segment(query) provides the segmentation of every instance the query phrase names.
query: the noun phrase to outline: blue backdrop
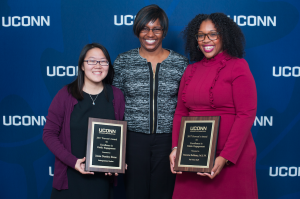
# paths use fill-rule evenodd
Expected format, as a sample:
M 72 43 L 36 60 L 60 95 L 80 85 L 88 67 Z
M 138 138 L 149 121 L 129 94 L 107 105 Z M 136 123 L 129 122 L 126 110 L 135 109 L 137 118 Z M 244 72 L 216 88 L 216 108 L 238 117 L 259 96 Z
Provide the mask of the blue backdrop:
M 54 96 L 59 89 L 76 78 L 77 62 L 82 47 L 87 43 L 96 42 L 103 44 L 108 50 L 113 61 L 120 53 L 139 46 L 139 40 L 133 35 L 132 26 L 135 15 L 143 7 L 150 4 L 157 4 L 165 10 L 169 18 L 170 24 L 169 32 L 163 43 L 164 48 L 172 49 L 182 54 L 184 42 L 180 33 L 192 18 L 197 14 L 202 13 L 223 12 L 235 21 L 242 29 L 246 38 L 246 57 L 256 82 L 258 94 L 258 107 L 257 116 L 252 128 L 252 132 L 257 148 L 257 174 L 259 199 L 289 199 L 300 198 L 300 159 L 298 153 L 300 149 L 300 102 L 300 65 L 299 61 L 300 51 L 300 42 L 299 37 L 300 27 L 299 18 L 300 4 L 299 0 L 166 0 L 129 0 L 125 1 L 117 0 L 104 1 L 92 0 L 59 0 L 45 1 L 23 0 L 0 0 L 0 52 L 1 76 L 0 115 L 2 121 L 0 125 L 0 198 L 27 199 L 36 199 L 49 198 L 52 187 L 54 156 L 46 147 L 42 140 L 42 130 L 45 123 L 48 108 Z M 125 199 L 121 175 L 116 191 L 116 198 Z

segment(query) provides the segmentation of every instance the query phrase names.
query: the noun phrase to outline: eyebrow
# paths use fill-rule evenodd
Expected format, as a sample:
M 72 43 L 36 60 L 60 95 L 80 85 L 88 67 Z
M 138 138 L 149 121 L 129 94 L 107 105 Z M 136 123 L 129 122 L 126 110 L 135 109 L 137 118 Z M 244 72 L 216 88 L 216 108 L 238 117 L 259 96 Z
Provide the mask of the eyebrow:
M 160 25 L 156 25 L 158 26 L 154 26 L 154 28 L 159 28 L 157 27 L 162 28 L 162 26 Z M 144 28 L 147 27 L 149 27 L 145 25 Z
M 91 56 L 93 57 L 88 57 L 88 59 L 92 58 L 96 59 L 96 57 Z M 108 60 L 105 58 L 99 58 L 101 59 Z
M 217 32 L 217 30 L 211 30 L 208 32 Z M 204 32 L 202 31 L 197 31 L 200 32 Z

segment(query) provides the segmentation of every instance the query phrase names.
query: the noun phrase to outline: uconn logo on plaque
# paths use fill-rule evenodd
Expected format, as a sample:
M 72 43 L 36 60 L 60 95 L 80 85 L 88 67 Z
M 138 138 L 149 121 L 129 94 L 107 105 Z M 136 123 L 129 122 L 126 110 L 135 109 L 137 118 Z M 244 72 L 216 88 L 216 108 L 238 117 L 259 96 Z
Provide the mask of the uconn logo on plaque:
M 99 128 L 99 133 L 102 134 L 116 134 L 116 130 L 112 129 Z
M 190 131 L 207 131 L 207 126 L 191 126 L 190 129 Z

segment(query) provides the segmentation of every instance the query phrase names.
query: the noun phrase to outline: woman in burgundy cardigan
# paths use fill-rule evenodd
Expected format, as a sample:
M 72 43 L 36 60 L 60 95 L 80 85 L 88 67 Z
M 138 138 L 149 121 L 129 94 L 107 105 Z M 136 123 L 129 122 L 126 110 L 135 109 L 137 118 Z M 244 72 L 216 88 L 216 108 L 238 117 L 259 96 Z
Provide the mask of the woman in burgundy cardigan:
M 43 136 L 43 140 L 52 153 L 55 155 L 55 164 L 53 184 L 53 188 L 51 198 L 97 198 L 106 199 L 110 198 L 110 185 L 109 178 L 103 173 L 84 172 L 84 167 L 87 139 L 88 117 L 122 120 L 124 115 L 125 103 L 122 91 L 111 85 L 114 75 L 114 70 L 108 52 L 104 46 L 96 43 L 85 45 L 81 52 L 78 63 L 78 76 L 75 81 L 61 89 L 54 98 L 49 108 L 47 119 L 44 129 Z
M 173 149 L 170 155 L 170 164 L 172 173 L 177 173 L 174 192 L 173 199 L 204 199 L 208 198 L 217 199 L 222 198 L 227 199 L 253 199 L 258 198 L 255 164 L 256 164 L 256 148 L 252 135 L 250 131 L 255 118 L 257 106 L 257 98 L 255 82 L 248 65 L 246 61 L 242 58 L 244 54 L 244 37 L 240 29 L 235 22 L 222 13 L 214 13 L 209 15 L 199 14 L 190 22 L 184 32 L 186 40 L 186 51 L 190 56 L 190 60 L 196 62 L 188 66 L 182 78 L 180 86 L 177 106 L 173 122 L 173 140 L 172 145 Z M 173 170 L 175 162 L 180 125 L 182 116 L 221 116 L 217 148 L 215 163 L 211 173 L 206 173 L 176 172 Z

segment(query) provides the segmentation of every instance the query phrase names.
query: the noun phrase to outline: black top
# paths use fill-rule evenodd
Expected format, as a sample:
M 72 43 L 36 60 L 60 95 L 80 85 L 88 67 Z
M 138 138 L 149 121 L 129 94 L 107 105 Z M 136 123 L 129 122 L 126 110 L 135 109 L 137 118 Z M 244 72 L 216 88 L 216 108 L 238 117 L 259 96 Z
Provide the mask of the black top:
M 152 134 L 156 133 L 157 125 L 157 102 L 158 84 L 158 80 L 159 68 L 161 64 L 162 63 L 157 63 L 155 72 L 154 74 L 151 62 L 148 62 L 149 69 L 150 73 L 150 133 Z
M 88 118 L 90 117 L 106 119 L 115 119 L 113 103 L 113 91 L 111 86 L 106 85 L 106 96 L 104 90 L 98 95 L 90 95 L 84 92 L 83 93 L 84 99 L 78 102 L 74 107 L 74 109 L 71 115 L 70 123 L 71 141 L 71 151 L 73 155 L 80 159 L 86 156 L 87 135 L 88 123 Z M 51 198 L 60 199 L 70 198 L 74 199 L 78 198 L 101 199 L 109 199 L 110 197 L 111 187 L 109 181 L 110 178 L 104 175 L 104 173 L 97 173 L 96 171 L 94 175 L 83 175 L 73 168 L 68 167 L 67 173 L 68 179 L 68 184 L 69 188 L 66 190 L 59 190 L 53 189 L 52 193 Z M 92 98 L 96 104 L 93 105 Z
M 105 119 L 115 119 L 113 103 L 112 104 L 113 96 L 113 92 L 111 86 L 106 86 L 107 94 L 109 101 L 106 99 L 104 91 L 98 95 L 90 95 L 84 92 L 83 93 L 84 99 L 78 102 L 74 107 L 74 109 L 71 115 L 70 123 L 71 141 L 71 148 L 72 154 L 78 158 L 82 158 L 86 156 L 87 133 L 88 125 L 88 119 L 89 117 Z M 93 99 L 95 104 L 93 106 Z

